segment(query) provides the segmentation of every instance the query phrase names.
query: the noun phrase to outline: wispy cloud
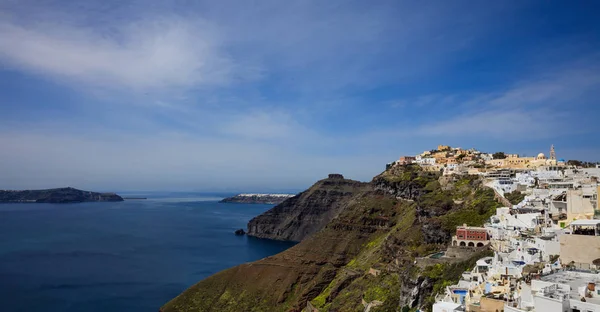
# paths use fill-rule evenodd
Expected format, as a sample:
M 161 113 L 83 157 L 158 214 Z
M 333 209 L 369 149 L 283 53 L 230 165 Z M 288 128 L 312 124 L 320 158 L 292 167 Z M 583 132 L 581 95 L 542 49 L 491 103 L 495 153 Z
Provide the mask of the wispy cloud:
M 482 94 L 462 95 L 452 95 L 440 98 L 439 104 L 445 104 L 447 117 L 437 122 L 424 124 L 417 129 L 419 133 L 432 136 L 479 136 L 486 135 L 507 140 L 537 139 L 559 135 L 583 133 L 592 129 L 580 125 L 590 120 L 588 115 L 582 113 L 582 109 L 596 100 L 594 95 L 600 95 L 600 71 L 594 70 L 597 65 L 596 61 L 583 64 L 570 62 L 568 67 L 555 70 L 556 66 L 549 66 L 548 71 L 520 82 L 503 91 L 494 91 Z
M 519 141 L 546 138 L 554 135 L 550 130 L 560 123 L 561 118 L 560 113 L 554 114 L 550 111 L 544 110 L 530 111 L 515 109 L 516 110 L 498 111 L 489 111 L 477 112 L 456 117 L 435 123 L 423 125 L 417 129 L 416 133 L 426 136 L 443 137 L 462 137 L 463 139 L 477 137 L 487 136 L 495 139 Z
M 96 86 L 142 91 L 169 88 L 185 88 L 222 85 L 236 79 L 240 79 L 243 72 L 221 49 L 219 39 L 213 26 L 202 20 L 189 20 L 172 17 L 165 17 L 152 20 L 135 21 L 128 24 L 118 25 L 109 33 L 87 26 L 72 25 L 67 21 L 49 21 L 17 23 L 8 19 L 0 22 L 0 58 L 8 66 L 44 75 L 51 78 L 67 79 L 69 83 L 78 85 L 82 82 Z
M 572 61 L 565 64 L 551 64 L 546 68 L 547 72 L 543 72 L 529 80 L 519 82 L 512 88 L 488 100 L 490 105 L 501 108 L 512 107 L 543 106 L 558 106 L 566 104 L 573 105 L 572 101 L 581 101 L 581 97 L 590 91 L 597 91 L 600 84 L 600 55 L 594 54 L 581 60 Z
M 382 164 L 404 153 L 414 153 L 438 144 L 455 142 L 484 149 L 498 142 L 530 142 L 566 136 L 592 135 L 600 82 L 600 61 L 592 43 L 562 53 L 547 53 L 536 43 L 544 34 L 526 18 L 516 18 L 524 2 L 472 4 L 443 1 L 436 3 L 384 1 L 373 4 L 356 1 L 187 1 L 146 0 L 65 2 L 61 0 L 0 1 L 0 51 L 1 77 L 7 86 L 0 94 L 0 186 L 70 184 L 88 183 L 85 177 L 94 177 L 95 185 L 111 185 L 112 180 L 127 188 L 191 186 L 277 184 L 281 181 L 301 188 L 333 170 L 365 181 L 382 170 Z M 557 36 L 551 41 L 567 45 L 574 40 Z M 54 97 L 35 93 L 52 89 Z M 53 106 L 51 118 L 42 108 Z M 13 90 L 32 81 L 26 90 Z
M 595 106 L 600 95 L 600 71 L 595 70 L 600 62 L 594 61 L 595 55 L 583 62 L 571 61 L 566 64 L 553 64 L 548 66 L 545 71 L 514 82 L 511 86 L 496 88 L 487 92 L 434 94 L 394 100 L 391 106 L 393 110 L 410 116 L 421 115 L 418 121 L 412 121 L 409 117 L 391 127 L 382 127 L 375 131 L 362 134 L 360 140 L 361 144 L 366 144 L 382 146 L 388 142 L 399 139 L 415 141 L 453 141 L 460 140 L 485 144 L 486 140 L 519 143 L 553 138 L 572 139 L 594 133 L 595 129 L 591 126 L 594 122 L 594 117 L 587 113 Z
M 310 1 L 292 2 L 283 5 L 278 1 L 263 1 L 255 3 L 232 1 L 209 1 L 183 5 L 131 0 L 118 5 L 85 3 L 79 6 L 59 4 L 45 5 L 24 0 L 22 5 L 15 5 L 0 25 L 0 59 L 7 65 L 55 78 L 69 78 L 69 83 L 80 82 L 147 90 L 168 87 L 201 87 L 227 84 L 233 81 L 264 77 L 270 84 L 304 94 L 331 95 L 334 90 L 371 87 L 383 82 L 388 83 L 431 73 L 441 66 L 449 54 L 469 46 L 469 40 L 484 28 L 471 28 L 467 22 L 458 22 L 447 12 L 462 12 L 460 5 L 429 6 L 425 5 L 367 5 L 342 1 L 314 2 Z M 493 8 L 478 7 L 479 14 L 464 19 L 473 22 L 492 12 Z M 400 71 L 388 71 L 381 59 L 391 60 Z M 97 12 L 107 13 L 106 17 L 99 18 Z
M 428 94 L 422 95 L 412 98 L 400 99 L 387 101 L 383 104 L 389 105 L 389 107 L 394 108 L 406 109 L 415 108 L 420 108 L 434 106 L 438 107 L 442 107 L 450 105 L 455 105 L 458 100 L 457 95 Z

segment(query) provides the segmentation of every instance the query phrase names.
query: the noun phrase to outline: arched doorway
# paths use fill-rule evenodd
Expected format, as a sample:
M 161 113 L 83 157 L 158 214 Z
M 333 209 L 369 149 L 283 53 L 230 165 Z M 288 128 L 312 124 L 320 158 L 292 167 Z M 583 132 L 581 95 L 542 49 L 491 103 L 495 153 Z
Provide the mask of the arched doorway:
M 469 242 L 468 245 L 470 247 L 474 247 L 475 245 L 473 242 Z
M 461 241 L 460 244 L 460 246 L 466 246 L 466 243 L 463 241 Z
M 457 241 L 453 241 L 452 245 L 455 246 L 457 246 Z
M 479 242 L 478 244 L 477 242 L 477 247 L 482 247 L 485 245 L 483 243 Z

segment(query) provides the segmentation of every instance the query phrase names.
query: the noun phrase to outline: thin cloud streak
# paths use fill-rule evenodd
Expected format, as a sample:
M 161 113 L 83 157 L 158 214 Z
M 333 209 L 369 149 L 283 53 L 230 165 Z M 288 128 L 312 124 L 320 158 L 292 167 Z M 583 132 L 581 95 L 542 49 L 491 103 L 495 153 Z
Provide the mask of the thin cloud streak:
M 580 112 L 583 105 L 593 103 L 600 94 L 600 71 L 593 71 L 588 63 L 583 64 L 576 62 L 567 67 L 562 66 L 558 69 L 551 67 L 547 71 L 529 79 L 517 82 L 514 86 L 503 91 L 492 91 L 488 93 L 433 95 L 427 95 L 409 99 L 399 99 L 392 103 L 401 103 L 397 109 L 416 112 L 421 111 L 432 116 L 417 124 L 405 124 L 396 129 L 389 128 L 367 133 L 361 138 L 361 142 L 373 142 L 378 138 L 437 138 L 438 140 L 451 139 L 460 137 L 464 139 L 489 138 L 508 142 L 530 141 L 568 135 L 574 136 L 589 133 L 595 129 L 583 125 L 593 123 L 593 118 Z M 441 116 L 436 111 L 442 112 Z
M 235 63 L 220 50 L 220 44 L 210 25 L 200 20 L 195 22 L 173 18 L 164 18 L 151 21 L 139 21 L 126 25 L 119 25 L 115 33 L 109 35 L 93 29 L 51 21 L 36 23 L 32 22 L 22 25 L 6 20 L 0 23 L 0 56 L 7 65 L 53 78 L 68 79 L 69 83 L 77 85 L 82 82 L 97 87 L 108 87 L 116 89 L 130 88 L 134 91 L 174 88 L 194 88 L 227 84 L 237 77 L 240 72 Z
M 533 142 L 586 132 L 589 137 L 597 137 L 589 122 L 595 115 L 580 113 L 585 108 L 594 113 L 600 78 L 598 54 L 574 63 L 581 55 L 551 63 L 536 55 L 536 71 L 508 62 L 532 51 L 530 44 L 506 47 L 514 38 L 510 27 L 536 34 L 536 27 L 514 22 L 523 2 L 477 5 L 445 2 L 426 4 L 410 2 L 311 1 L 287 2 L 266 0 L 258 2 L 218 1 L 177 2 L 157 0 L 145 1 L 65 3 L 53 0 L 38 1 L 24 0 L 1 3 L 0 36 L 0 65 L 12 71 L 0 72 L 3 78 L 34 78 L 31 93 L 45 88 L 76 93 L 85 101 L 27 96 L 6 88 L 7 110 L 28 118 L 0 119 L 0 173 L 0 186 L 49 187 L 64 185 L 137 189 L 191 189 L 279 185 L 302 188 L 333 171 L 366 181 L 383 169 L 384 164 L 403 154 L 413 154 L 441 143 L 495 149 L 495 143 Z M 43 114 L 45 105 L 57 107 L 51 118 Z M 489 50 L 495 44 L 505 45 L 500 54 Z M 509 54 L 502 65 L 509 64 L 505 70 L 495 61 Z M 571 42 L 561 37 L 560 44 Z

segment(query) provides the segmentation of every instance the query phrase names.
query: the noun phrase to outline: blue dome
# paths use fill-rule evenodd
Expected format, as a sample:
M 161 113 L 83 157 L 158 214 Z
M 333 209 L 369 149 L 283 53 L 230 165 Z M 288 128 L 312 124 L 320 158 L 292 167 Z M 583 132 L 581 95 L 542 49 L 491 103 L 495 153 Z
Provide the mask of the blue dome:
M 565 159 L 562 158 L 557 161 L 561 162 L 565 162 Z

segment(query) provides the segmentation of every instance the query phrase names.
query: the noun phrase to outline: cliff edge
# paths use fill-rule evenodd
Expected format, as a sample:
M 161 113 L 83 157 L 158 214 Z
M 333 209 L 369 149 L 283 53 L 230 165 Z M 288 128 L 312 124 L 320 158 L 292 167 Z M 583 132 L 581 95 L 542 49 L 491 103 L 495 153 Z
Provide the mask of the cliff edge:
M 494 213 L 497 206 L 493 191 L 483 186 L 481 181 L 477 176 L 442 177 L 438 174 L 423 172 L 417 165 L 388 169 L 368 183 L 347 180 L 336 176 L 320 181 L 304 192 L 251 221 L 249 225 L 255 236 L 279 239 L 294 239 L 302 241 L 290 249 L 273 256 L 225 270 L 197 283 L 162 307 L 162 312 L 187 311 L 361 311 L 365 309 L 364 302 L 380 302 L 377 311 L 431 310 L 435 294 L 449 283 L 457 282 L 464 269 L 472 266 L 487 251 L 479 250 L 460 259 L 430 265 L 431 260 L 424 261 L 420 258 L 445 249 L 456 226 L 461 224 L 480 225 Z
M 328 178 L 319 181 L 305 191 L 284 201 L 266 212 L 252 219 L 248 224 L 248 235 L 263 238 L 293 241 L 298 242 L 322 229 L 346 207 L 350 199 L 358 193 L 363 192 L 369 189 L 369 184 L 347 179 L 339 174 L 330 174 Z

